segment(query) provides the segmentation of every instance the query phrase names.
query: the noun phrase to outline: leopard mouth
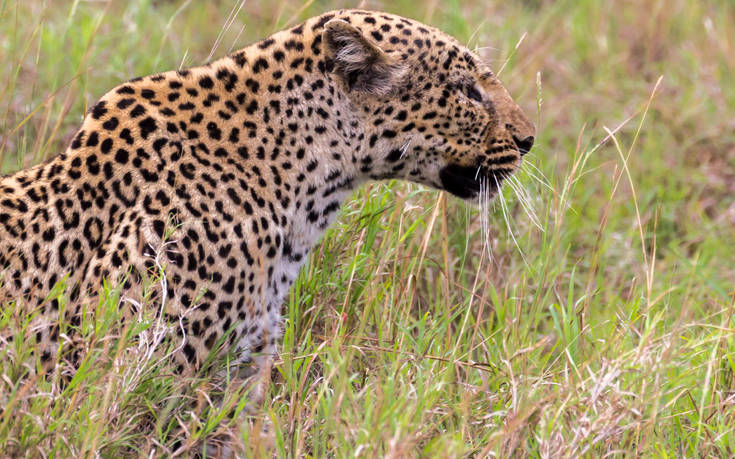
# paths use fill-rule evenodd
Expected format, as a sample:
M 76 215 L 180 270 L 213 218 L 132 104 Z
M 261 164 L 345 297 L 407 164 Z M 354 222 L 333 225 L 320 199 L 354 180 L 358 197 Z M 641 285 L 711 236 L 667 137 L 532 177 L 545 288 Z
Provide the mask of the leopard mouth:
M 443 189 L 456 196 L 462 199 L 469 199 L 477 197 L 481 191 L 487 191 L 491 196 L 495 194 L 505 178 L 512 172 L 508 169 L 492 169 L 482 166 L 463 166 L 455 164 L 451 164 L 444 167 L 440 170 L 439 175 Z

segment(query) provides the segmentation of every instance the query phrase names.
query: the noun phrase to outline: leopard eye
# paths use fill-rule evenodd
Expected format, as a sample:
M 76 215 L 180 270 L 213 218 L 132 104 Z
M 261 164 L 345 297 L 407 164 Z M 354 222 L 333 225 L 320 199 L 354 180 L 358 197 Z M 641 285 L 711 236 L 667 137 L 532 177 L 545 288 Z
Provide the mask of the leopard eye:
M 482 95 L 481 93 L 474 84 L 467 84 L 463 86 L 464 94 L 469 98 L 478 102 L 482 103 L 483 101 Z

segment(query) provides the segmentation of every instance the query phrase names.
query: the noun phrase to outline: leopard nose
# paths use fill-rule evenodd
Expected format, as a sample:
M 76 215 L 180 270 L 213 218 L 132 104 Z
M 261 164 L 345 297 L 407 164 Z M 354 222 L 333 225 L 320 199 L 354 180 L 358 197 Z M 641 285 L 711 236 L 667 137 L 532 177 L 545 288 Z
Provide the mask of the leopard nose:
M 522 156 L 529 152 L 533 146 L 535 140 L 533 136 L 529 136 L 523 139 L 520 139 L 514 136 L 513 138 L 516 144 L 521 155 Z

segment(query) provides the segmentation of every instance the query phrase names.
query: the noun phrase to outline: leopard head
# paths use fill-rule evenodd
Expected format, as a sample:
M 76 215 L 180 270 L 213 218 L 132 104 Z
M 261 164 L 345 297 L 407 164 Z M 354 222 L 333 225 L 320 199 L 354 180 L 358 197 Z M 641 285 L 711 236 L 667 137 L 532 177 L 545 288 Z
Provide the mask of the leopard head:
M 404 178 L 445 190 L 465 200 L 474 199 L 483 188 L 493 193 L 521 164 L 522 158 L 534 145 L 535 127 L 491 70 L 470 50 L 445 33 L 412 20 L 382 13 L 361 12 L 347 17 L 333 19 L 326 24 L 323 37 L 331 62 L 330 70 L 351 102 L 354 111 L 359 113 L 364 139 L 361 145 L 363 160 L 369 164 L 362 169 L 371 179 Z

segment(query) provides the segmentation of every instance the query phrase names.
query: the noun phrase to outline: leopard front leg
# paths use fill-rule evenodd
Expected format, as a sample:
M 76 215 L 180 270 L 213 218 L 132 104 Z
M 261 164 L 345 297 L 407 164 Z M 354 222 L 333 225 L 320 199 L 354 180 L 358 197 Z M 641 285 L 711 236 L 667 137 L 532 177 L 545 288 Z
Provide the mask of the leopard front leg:
M 271 380 L 271 373 L 277 354 L 277 344 L 281 337 L 281 329 L 280 306 L 269 304 L 253 310 L 257 320 L 242 328 L 238 327 L 235 331 L 241 337 L 234 350 L 234 358 L 228 367 L 222 369 L 217 375 L 218 383 L 223 389 L 222 395 L 217 397 L 219 404 L 230 406 L 238 405 L 238 399 L 244 394 L 247 402 L 232 425 L 223 426 L 205 439 L 198 447 L 200 453 L 206 453 L 206 457 L 240 457 L 238 453 L 246 451 L 255 452 L 260 456 L 272 450 L 275 444 L 274 432 L 270 420 L 262 408 L 266 398 Z M 245 431 L 249 440 L 247 446 L 241 442 Z M 256 310 L 264 311 L 259 315 Z
M 235 347 L 235 359 L 230 367 L 236 369 L 235 374 L 240 378 L 248 378 L 252 380 L 253 386 L 251 392 L 251 399 L 254 405 L 262 404 L 269 383 L 273 364 L 278 354 L 277 348 L 282 336 L 282 323 L 280 311 L 281 305 L 269 301 L 269 303 L 255 307 L 253 320 L 238 326 L 236 332 L 240 338 Z

